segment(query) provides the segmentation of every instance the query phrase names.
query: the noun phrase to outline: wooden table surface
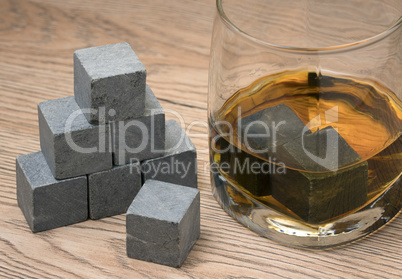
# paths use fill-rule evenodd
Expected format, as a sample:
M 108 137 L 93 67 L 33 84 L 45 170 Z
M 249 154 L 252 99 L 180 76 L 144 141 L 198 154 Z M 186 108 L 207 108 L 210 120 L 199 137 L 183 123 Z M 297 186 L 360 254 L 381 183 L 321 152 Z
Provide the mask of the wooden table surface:
M 215 8 L 214 0 L 193 1 L 189 0 L 100 0 L 0 0 L 0 217 L 0 278 L 256 278 L 402 278 L 402 216 L 374 235 L 346 247 L 330 251 L 314 252 L 288 248 L 261 237 L 245 228 L 230 217 L 221 209 L 211 194 L 208 169 L 207 144 L 207 88 L 210 40 Z M 42 101 L 73 95 L 73 51 L 78 49 L 124 41 L 129 42 L 148 70 L 148 83 L 153 89 L 167 113 L 166 118 L 176 118 L 175 110 L 183 118 L 187 126 L 193 123 L 191 136 L 198 150 L 198 176 L 201 195 L 201 236 L 182 267 L 177 269 L 127 258 L 125 248 L 125 216 L 121 215 L 96 221 L 90 221 L 35 234 L 31 232 L 16 202 L 15 158 L 19 155 L 40 150 L 37 115 L 37 104 Z

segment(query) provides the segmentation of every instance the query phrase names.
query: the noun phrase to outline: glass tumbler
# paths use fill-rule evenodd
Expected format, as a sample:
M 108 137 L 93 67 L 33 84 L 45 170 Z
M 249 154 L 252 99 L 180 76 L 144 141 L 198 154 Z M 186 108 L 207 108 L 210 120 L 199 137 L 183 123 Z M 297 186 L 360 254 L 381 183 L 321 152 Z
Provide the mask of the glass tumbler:
M 211 48 L 208 109 L 212 191 L 222 208 L 242 224 L 261 235 L 287 245 L 309 249 L 326 249 L 346 244 L 366 236 L 382 227 L 398 215 L 402 207 L 402 23 L 402 0 L 341 0 L 333 1 L 311 0 L 217 0 L 217 13 L 214 23 Z

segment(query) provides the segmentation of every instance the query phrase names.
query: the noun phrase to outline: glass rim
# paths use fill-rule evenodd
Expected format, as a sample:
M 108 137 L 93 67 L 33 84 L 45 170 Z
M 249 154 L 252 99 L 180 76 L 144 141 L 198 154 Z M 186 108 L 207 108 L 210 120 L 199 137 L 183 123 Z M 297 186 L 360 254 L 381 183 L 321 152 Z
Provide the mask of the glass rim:
M 226 14 L 223 8 L 222 3 L 223 0 L 216 0 L 216 5 L 219 17 L 223 20 L 228 27 L 239 33 L 250 40 L 263 45 L 280 50 L 296 52 L 323 52 L 341 50 L 346 50 L 352 48 L 370 44 L 378 41 L 386 37 L 402 26 L 402 14 L 392 25 L 382 32 L 370 37 L 350 43 L 331 46 L 327 47 L 317 48 L 308 48 L 288 46 L 281 45 L 262 40 L 255 37 L 251 35 L 244 31 L 233 23 Z

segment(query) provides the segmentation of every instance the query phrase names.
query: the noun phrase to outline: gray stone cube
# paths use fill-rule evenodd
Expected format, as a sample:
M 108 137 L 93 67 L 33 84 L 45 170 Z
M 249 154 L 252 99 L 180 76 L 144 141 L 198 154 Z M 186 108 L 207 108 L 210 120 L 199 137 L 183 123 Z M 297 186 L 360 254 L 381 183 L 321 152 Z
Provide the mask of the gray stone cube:
M 90 108 L 94 110 L 89 114 L 85 114 L 90 123 L 107 123 L 113 121 L 119 121 L 140 116 L 144 113 L 145 100 L 146 70 L 144 66 L 133 51 L 127 42 L 78 50 L 74 54 L 74 96 L 79 106 L 83 109 Z M 100 116 L 99 111 L 101 107 L 105 108 L 105 114 Z
M 368 174 L 368 164 L 365 162 L 355 165 L 361 158 L 332 127 L 327 127 L 304 137 L 303 142 L 301 138 L 286 143 L 280 149 L 280 153 L 287 165 L 286 173 L 278 173 L 272 174 L 271 181 L 272 196 L 291 210 L 303 220 L 313 223 L 319 223 L 335 217 L 354 209 L 364 204 L 367 200 Z
M 280 146 L 290 141 L 301 137 L 304 132 L 309 133 L 310 131 L 295 113 L 288 106 L 281 104 L 276 106 L 267 108 L 245 117 L 238 124 L 242 141 L 248 149 L 264 158 L 268 158 L 276 155 L 276 149 Z
M 149 86 L 146 87 L 145 106 L 145 112 L 141 117 L 134 119 L 109 124 L 113 127 L 114 147 L 113 157 L 115 165 L 122 165 L 127 164 L 133 161 L 140 161 L 161 156 L 164 154 L 165 144 L 165 115 L 162 107 Z
M 173 184 L 154 180 L 147 180 L 128 209 L 126 217 L 127 247 L 127 255 L 132 258 L 153 262 L 175 267 L 180 267 L 184 261 L 198 238 L 200 234 L 200 195 L 198 189 Z
M 112 157 L 111 148 L 109 145 L 110 130 L 108 125 L 93 125 L 89 123 L 76 103 L 73 96 L 59 99 L 42 102 L 38 106 L 39 125 L 40 135 L 40 144 L 43 153 L 55 178 L 60 179 L 68 178 L 100 171 L 112 168 Z
M 197 188 L 197 156 L 196 149 L 190 139 L 185 133 L 185 132 L 175 120 L 166 120 L 165 154 L 161 157 L 156 158 L 143 161 L 141 168 L 143 175 L 143 180 L 153 179 L 186 186 Z
M 84 176 L 62 180 L 56 180 L 48 166 L 42 152 L 38 152 L 20 156 L 16 160 L 16 172 L 17 198 L 18 204 L 24 215 L 32 231 L 37 232 L 51 229 L 72 224 L 86 220 L 88 216 L 87 189 L 87 178 Z
M 319 171 L 336 170 L 358 162 L 362 158 L 349 145 L 341 135 L 332 127 L 328 126 L 313 133 L 307 133 L 303 136 L 290 141 L 279 147 L 278 146 L 277 158 L 280 159 L 289 167 L 310 171 Z
M 367 200 L 368 167 L 366 162 L 351 167 L 333 172 L 315 173 L 305 172 L 288 169 L 285 174 L 276 174 L 272 176 L 272 196 L 291 210 L 302 219 L 311 223 L 319 223 L 338 216 L 356 208 L 364 204 Z
M 140 189 L 142 184 L 141 179 L 140 163 L 127 164 L 129 165 L 116 166 L 109 170 L 104 171 L 88 175 L 88 191 L 89 213 L 89 217 L 92 219 L 98 219 L 110 216 L 121 214 L 126 212 L 129 206 Z
M 272 165 L 268 162 L 254 156 L 230 144 L 227 140 L 222 137 L 217 139 L 217 144 L 221 147 L 218 149 L 223 150 L 219 155 L 219 164 L 221 167 L 221 171 L 224 172 L 251 194 L 258 197 L 271 195 L 271 186 L 270 175 L 268 171 Z M 258 167 L 258 171 L 253 171 L 253 165 Z

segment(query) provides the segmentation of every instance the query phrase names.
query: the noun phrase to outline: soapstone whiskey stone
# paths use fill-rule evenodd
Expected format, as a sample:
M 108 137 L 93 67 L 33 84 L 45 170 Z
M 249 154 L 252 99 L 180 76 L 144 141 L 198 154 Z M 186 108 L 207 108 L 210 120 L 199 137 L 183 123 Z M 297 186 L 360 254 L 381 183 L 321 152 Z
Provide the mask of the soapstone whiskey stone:
M 112 123 L 114 139 L 114 148 L 113 157 L 115 165 L 123 165 L 135 161 L 141 161 L 161 156 L 164 154 L 165 146 L 165 116 L 164 111 L 154 94 L 149 86 L 146 87 L 145 104 L 145 110 L 143 115 L 134 119 Z
M 85 115 L 90 123 L 99 123 L 103 124 L 113 121 L 120 121 L 141 116 L 144 112 L 145 104 L 146 69 L 131 48 L 129 44 L 125 43 L 114 44 L 78 50 L 74 53 L 74 96 L 79 106 L 83 109 L 92 109 L 92 112 Z M 104 118 L 100 117 L 99 108 L 104 108 Z
M 267 158 L 277 156 L 277 148 L 287 142 L 294 139 L 300 138 L 304 132 L 309 132 L 311 131 L 308 129 L 304 131 L 305 125 L 295 113 L 287 105 L 281 104 L 276 106 L 267 108 L 259 111 L 249 116 L 244 117 L 239 124 L 242 137 L 242 141 L 248 149 L 262 157 Z
M 140 163 L 135 163 L 119 166 L 114 166 L 112 169 L 87 175 L 88 177 L 88 191 L 89 213 L 89 217 L 92 219 L 98 219 L 125 213 L 141 187 L 141 178 Z
M 235 172 L 234 168 L 229 169 L 229 176 L 240 185 L 246 185 L 248 191 L 255 196 L 264 196 L 270 194 L 281 203 L 290 209 L 303 220 L 314 223 L 319 223 L 359 207 L 365 203 L 367 199 L 368 169 L 367 163 L 356 164 L 362 159 L 349 145 L 335 129 L 330 126 L 312 133 L 293 111 L 284 104 L 265 109 L 242 119 L 240 125 L 242 140 L 249 152 L 254 153 L 270 162 L 284 163 L 287 172 L 272 172 L 265 174 L 256 173 L 251 176 L 244 175 Z M 232 166 L 239 162 L 244 162 L 248 161 L 262 166 L 268 163 L 235 147 L 235 151 L 230 151 L 221 155 L 222 160 L 227 162 Z M 238 152 L 234 157 L 233 152 Z
M 215 153 L 215 156 L 220 156 L 219 164 L 221 171 L 225 172 L 231 179 L 231 182 L 236 184 L 241 187 L 252 195 L 258 197 L 271 195 L 271 181 L 270 168 L 273 169 L 273 164 L 251 155 L 243 150 L 232 145 L 225 139 L 221 138 L 216 141 L 221 146 L 217 149 L 221 153 Z
M 197 156 L 195 146 L 177 121 L 173 120 L 167 120 L 165 128 L 165 153 L 163 156 L 152 159 L 146 160 L 143 162 L 141 167 L 143 175 L 144 181 L 151 179 L 197 188 Z
M 184 261 L 198 238 L 200 234 L 200 195 L 198 189 L 178 185 L 154 180 L 147 180 L 128 209 L 126 217 L 127 247 L 127 253 L 128 257 L 170 266 L 175 267 L 180 267 Z
M 162 156 L 165 151 L 165 112 L 149 86 L 147 86 L 145 98 L 145 110 L 143 116 L 136 118 L 111 124 L 113 128 L 114 144 L 113 160 L 115 165 L 123 165 L 135 161 L 139 162 L 144 160 Z
M 271 176 L 272 196 L 291 210 L 302 219 L 311 223 L 319 223 L 340 215 L 361 206 L 367 201 L 368 169 L 367 162 L 358 163 L 361 158 L 335 130 L 330 126 L 287 143 L 280 147 L 279 152 L 283 155 L 284 161 L 296 169 L 287 168 L 286 173 L 282 174 L 278 173 Z
M 112 168 L 112 154 L 109 145 L 109 141 L 110 133 L 108 125 L 93 125 L 88 122 L 73 97 L 67 97 L 43 102 L 38 105 L 38 111 L 41 149 L 53 174 L 57 179 L 61 179 L 84 175 Z
M 82 176 L 63 180 L 58 180 L 53 177 L 52 173 L 47 164 L 42 152 L 33 153 L 19 156 L 16 160 L 16 170 L 17 198 L 18 204 L 24 215 L 28 224 L 33 232 L 38 232 L 72 224 L 86 220 L 88 216 L 87 189 L 87 180 L 86 176 Z

